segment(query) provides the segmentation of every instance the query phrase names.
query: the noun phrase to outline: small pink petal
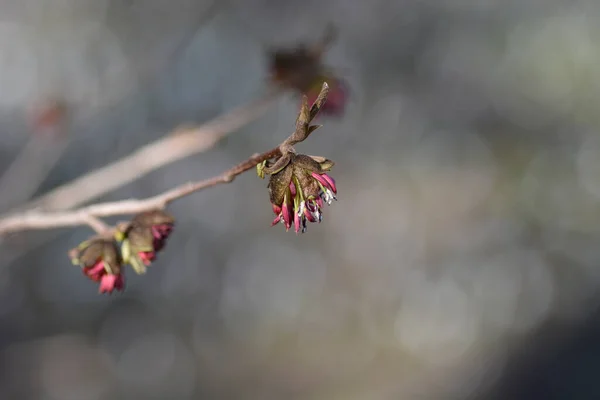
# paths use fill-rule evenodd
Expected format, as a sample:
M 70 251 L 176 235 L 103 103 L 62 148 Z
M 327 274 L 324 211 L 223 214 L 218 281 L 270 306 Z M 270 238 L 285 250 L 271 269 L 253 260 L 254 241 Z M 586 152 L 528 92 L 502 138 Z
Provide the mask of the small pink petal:
M 164 236 L 167 236 L 171 234 L 174 228 L 173 224 L 162 224 L 164 225 L 160 225 L 160 230 Z
M 296 188 L 293 182 L 290 182 L 290 187 L 291 197 L 292 199 L 296 196 L 297 190 L 296 192 Z
M 298 214 L 298 212 L 294 212 L 294 218 L 295 232 L 296 234 L 299 232 L 301 223 L 300 221 L 300 217 Z
M 304 210 L 304 215 L 307 219 L 308 221 L 312 222 L 316 222 L 316 220 L 313 216 L 307 205 L 307 207 Z
M 328 185 L 328 183 L 322 175 L 312 171 L 311 176 L 319 182 L 324 186 L 327 187 Z
M 105 268 L 104 267 L 104 261 L 100 260 L 95 264 L 93 266 L 84 268 L 83 270 L 84 274 L 94 281 L 99 281 L 101 278 L 106 272 Z
M 291 215 L 292 211 L 291 208 L 291 204 L 289 205 L 284 205 L 284 206 L 282 210 L 282 216 L 284 220 L 284 223 L 286 227 L 286 232 L 291 226 L 291 219 L 292 219 Z
M 272 204 L 272 208 L 275 215 L 279 215 L 280 214 L 282 210 L 281 207 L 275 204 Z
M 139 252 L 138 255 L 142 262 L 147 266 L 151 264 L 155 259 L 155 253 L 153 252 Z
M 117 282 L 117 275 L 109 274 L 107 274 L 102 277 L 99 288 L 99 293 L 113 293 L 111 292 L 115 289 Z
M 315 172 L 312 173 L 313 178 L 314 178 L 318 181 L 326 188 L 333 191 L 333 192 L 337 194 L 337 191 L 334 180 L 329 176 L 326 174 L 319 174 Z
M 330 190 L 332 190 L 336 195 L 337 193 L 337 189 L 335 184 L 335 180 L 330 176 L 327 174 L 322 174 L 322 176 L 327 182 Z
M 164 224 L 160 225 L 153 225 L 151 228 L 154 238 L 159 239 L 163 239 L 170 235 L 172 231 L 173 227 L 171 224 Z
M 279 216 L 276 216 L 271 225 L 271 226 L 275 226 L 277 224 L 281 221 L 281 215 L 277 215 Z

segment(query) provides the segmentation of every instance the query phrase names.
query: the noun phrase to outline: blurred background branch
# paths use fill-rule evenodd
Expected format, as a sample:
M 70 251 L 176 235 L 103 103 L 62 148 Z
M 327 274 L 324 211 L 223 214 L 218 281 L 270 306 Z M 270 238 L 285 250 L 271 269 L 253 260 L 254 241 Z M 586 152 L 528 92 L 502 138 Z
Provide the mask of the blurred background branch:
M 82 127 L 74 126 L 73 115 L 70 115 L 69 105 L 58 99 L 46 99 L 33 107 L 31 113 L 29 126 L 31 130 L 28 140 L 10 166 L 3 173 L 0 177 L 0 211 L 4 212 L 18 204 L 29 200 L 58 163 L 71 142 L 72 130 Z M 218 2 L 213 0 L 205 11 L 198 13 L 197 22 L 191 24 L 190 31 L 184 35 L 182 40 L 158 63 L 144 65 L 138 76 L 141 85 L 149 85 L 159 77 L 189 46 L 197 31 L 216 14 Z M 115 105 L 111 105 L 102 109 L 93 111 L 98 115 L 105 113 Z
M 144 146 L 125 158 L 91 172 L 55 189 L 26 205 L 24 209 L 38 208 L 44 210 L 67 210 L 89 201 L 129 183 L 155 170 L 190 156 L 210 149 L 224 137 L 264 114 L 275 102 L 279 93 L 275 91 L 264 98 L 243 106 L 199 127 L 180 127 L 163 138 Z
M 4 212 L 11 208 L 28 201 L 51 172 L 53 168 L 60 160 L 69 144 L 69 138 L 65 134 L 58 137 L 49 137 L 38 134 L 32 134 L 25 145 L 13 161 L 10 166 L 0 177 L 0 209 Z

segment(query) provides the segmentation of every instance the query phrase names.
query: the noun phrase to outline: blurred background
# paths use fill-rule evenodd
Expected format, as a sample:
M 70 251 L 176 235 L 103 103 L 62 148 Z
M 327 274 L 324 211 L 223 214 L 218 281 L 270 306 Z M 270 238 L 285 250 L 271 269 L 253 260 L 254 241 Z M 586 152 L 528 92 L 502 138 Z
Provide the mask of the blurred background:
M 127 291 L 102 297 L 65 253 L 92 233 L 86 228 L 24 233 L 5 239 L 0 248 L 0 399 L 86 400 L 185 399 L 509 399 L 599 399 L 600 267 L 600 3 L 590 0 L 189 0 L 0 0 L 0 212 L 4 212 L 80 175 L 123 157 L 185 122 L 201 123 L 261 96 L 267 91 L 267 48 L 315 40 L 332 21 L 340 32 L 325 61 L 348 81 L 351 95 L 344 117 L 320 119 L 324 126 L 297 150 L 334 159 L 340 200 L 325 209 L 324 220 L 299 236 L 269 226 L 273 216 L 265 183 L 251 171 L 232 182 L 175 202 L 170 209 L 179 222 L 165 250 L 143 278 L 128 271 Z M 291 132 L 299 105 L 297 95 L 284 95 L 269 113 L 202 154 L 171 165 L 103 197 L 102 201 L 149 196 L 184 182 L 210 177 L 254 153 L 272 148 Z

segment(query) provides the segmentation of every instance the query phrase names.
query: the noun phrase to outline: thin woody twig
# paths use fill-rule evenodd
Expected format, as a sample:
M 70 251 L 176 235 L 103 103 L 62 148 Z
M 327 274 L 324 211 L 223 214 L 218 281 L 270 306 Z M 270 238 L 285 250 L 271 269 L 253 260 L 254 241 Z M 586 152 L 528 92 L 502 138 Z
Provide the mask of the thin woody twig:
M 90 225 L 96 232 L 103 233 L 109 228 L 97 219 L 101 217 L 135 214 L 154 209 L 162 209 L 175 200 L 210 187 L 231 182 L 239 175 L 251 169 L 261 162 L 277 156 L 281 153 L 278 147 L 266 152 L 254 155 L 243 162 L 214 177 L 200 181 L 187 183 L 150 198 L 139 200 L 135 199 L 95 204 L 72 211 L 47 212 L 39 211 L 31 211 L 16 215 L 0 220 L 0 235 L 6 234 L 18 231 L 33 229 L 47 229 L 85 225 Z
M 105 234 L 111 231 L 111 228 L 106 224 L 98 218 L 92 215 L 87 215 L 84 219 L 87 224 L 88 225 L 95 231 L 100 235 Z
M 144 199 L 135 199 L 94 204 L 71 211 L 61 211 L 49 212 L 33 210 L 11 216 L 0 220 L 0 235 L 30 229 L 45 229 L 70 226 L 89 225 L 99 233 L 106 233 L 108 229 L 98 218 L 119 215 L 137 214 L 146 211 L 164 208 L 173 201 L 210 187 L 231 182 L 239 175 L 268 160 L 275 158 L 281 158 L 286 149 L 286 144 L 300 142 L 307 138 L 311 131 L 309 125 L 326 99 L 328 91 L 328 84 L 324 83 L 320 94 L 310 109 L 306 103 L 306 96 L 303 97 L 303 104 L 297 119 L 296 130 L 280 145 L 268 151 L 253 156 L 216 176 L 202 181 L 187 183 L 155 196 Z

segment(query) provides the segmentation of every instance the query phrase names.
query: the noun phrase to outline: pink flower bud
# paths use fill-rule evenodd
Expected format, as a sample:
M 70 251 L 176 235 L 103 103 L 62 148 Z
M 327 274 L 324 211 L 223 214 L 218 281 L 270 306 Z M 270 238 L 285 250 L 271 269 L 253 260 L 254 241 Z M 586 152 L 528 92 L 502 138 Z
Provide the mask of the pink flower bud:
M 109 239 L 100 238 L 87 241 L 81 244 L 71 252 L 73 262 L 81 266 L 83 274 L 91 280 L 95 282 L 100 282 L 99 289 L 99 293 L 111 293 L 115 290 L 119 291 L 124 289 L 124 277 L 121 266 L 121 256 L 115 242 Z

